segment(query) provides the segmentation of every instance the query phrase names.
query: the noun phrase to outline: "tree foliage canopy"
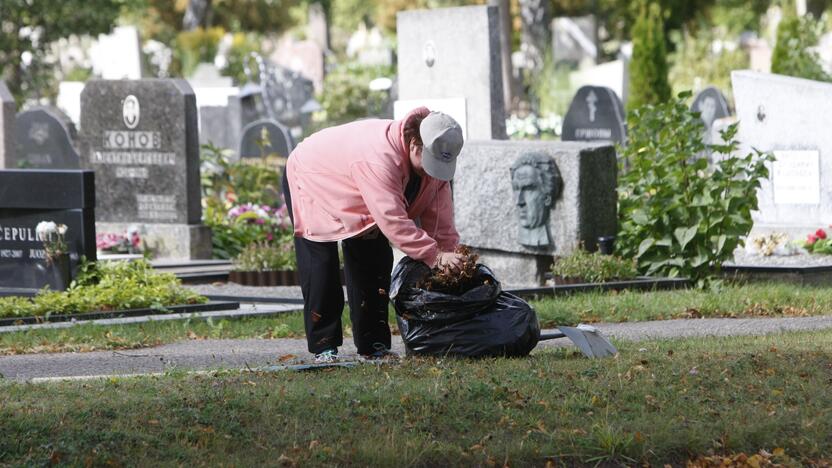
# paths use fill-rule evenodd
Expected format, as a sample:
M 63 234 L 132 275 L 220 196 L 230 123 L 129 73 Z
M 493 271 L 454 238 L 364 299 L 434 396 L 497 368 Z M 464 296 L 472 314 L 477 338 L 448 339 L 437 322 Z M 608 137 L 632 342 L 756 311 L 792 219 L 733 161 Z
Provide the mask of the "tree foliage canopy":
M 630 91 L 628 106 L 633 109 L 648 104 L 659 104 L 671 99 L 671 90 L 668 78 L 668 68 L 663 20 L 660 6 L 657 3 L 642 1 L 640 15 L 633 28 L 633 55 L 630 64 Z
M 42 88 L 49 81 L 49 77 L 53 72 L 49 64 L 45 62 L 47 49 L 53 41 L 75 34 L 89 34 L 94 35 L 108 32 L 129 0 L 2 0 L 0 12 L 0 77 L 6 80 L 12 92 L 20 102 L 24 95 L 39 96 L 43 94 Z

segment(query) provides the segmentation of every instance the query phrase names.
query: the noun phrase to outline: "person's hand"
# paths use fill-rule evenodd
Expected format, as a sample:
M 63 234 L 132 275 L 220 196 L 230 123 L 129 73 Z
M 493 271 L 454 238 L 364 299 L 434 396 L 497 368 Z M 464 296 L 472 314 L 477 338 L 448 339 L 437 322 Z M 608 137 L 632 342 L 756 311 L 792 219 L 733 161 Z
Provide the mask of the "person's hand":
M 435 267 L 444 272 L 457 272 L 461 270 L 465 260 L 465 256 L 454 252 L 441 252 L 437 257 Z

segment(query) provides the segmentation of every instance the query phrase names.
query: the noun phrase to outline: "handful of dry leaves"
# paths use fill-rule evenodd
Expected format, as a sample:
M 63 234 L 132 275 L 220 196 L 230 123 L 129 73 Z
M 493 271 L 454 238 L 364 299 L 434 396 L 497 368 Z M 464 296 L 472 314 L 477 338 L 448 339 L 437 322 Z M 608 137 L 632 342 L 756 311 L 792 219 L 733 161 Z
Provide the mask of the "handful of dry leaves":
M 476 275 L 477 268 L 476 267 L 479 256 L 475 253 L 467 246 L 460 245 L 455 249 L 455 253 L 463 255 L 465 258 L 462 269 L 458 272 L 444 271 L 438 268 L 433 268 L 428 276 L 416 283 L 416 287 L 430 291 L 439 292 L 449 294 L 460 294 L 489 281 L 489 278 L 478 278 Z

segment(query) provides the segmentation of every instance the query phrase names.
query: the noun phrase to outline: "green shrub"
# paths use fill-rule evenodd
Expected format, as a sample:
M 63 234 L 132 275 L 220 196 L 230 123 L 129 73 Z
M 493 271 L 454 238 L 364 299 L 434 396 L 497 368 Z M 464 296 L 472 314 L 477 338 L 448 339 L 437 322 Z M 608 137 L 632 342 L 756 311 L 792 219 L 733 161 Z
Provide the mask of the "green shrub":
M 291 237 L 282 242 L 277 244 L 264 242 L 257 242 L 246 246 L 234 260 L 234 269 L 237 271 L 265 271 L 296 270 L 297 266 Z
M 637 265 L 635 259 L 626 259 L 612 255 L 604 255 L 597 252 L 590 253 L 583 249 L 578 249 L 567 257 L 556 258 L 551 271 L 556 277 L 580 279 L 594 283 L 635 278 L 638 274 Z
M 181 286 L 180 282 L 172 273 L 157 273 L 145 259 L 130 262 L 82 263 L 78 276 L 67 291 L 61 292 L 45 289 L 41 291 L 32 299 L 17 297 L 0 298 L 0 317 L 44 316 L 50 314 L 73 314 L 98 311 L 108 311 L 141 308 L 161 309 L 174 305 L 206 303 L 207 299 Z
M 233 78 L 235 83 L 244 83 L 248 80 L 244 70 L 244 65 L 248 59 L 249 54 L 253 52 L 260 53 L 262 52 L 261 44 L 262 40 L 259 36 L 253 33 L 247 34 L 238 32 L 233 34 L 231 40 L 231 45 L 226 55 L 226 63 L 222 70 L 222 75 Z
M 759 152 L 742 157 L 731 155 L 737 150 L 736 123 L 722 132 L 723 145 L 705 145 L 702 140 L 702 123 L 697 113 L 690 111 L 685 101 L 691 95 L 687 91 L 671 102 L 637 109 L 630 114 L 628 145 L 620 149 L 625 167 L 619 185 L 619 231 L 616 246 L 620 255 L 637 259 L 640 270 L 648 275 L 687 276 L 701 281 L 726 260 L 732 258 L 733 252 L 752 227 L 751 211 L 757 208 L 757 190 L 761 179 L 768 177 L 766 165 L 774 157 Z M 706 150 L 710 150 L 715 163 L 709 166 Z
M 811 16 L 801 17 L 789 14 L 778 24 L 776 45 L 772 53 L 771 71 L 773 73 L 821 81 L 832 81 L 832 77 L 824 71 L 821 66 L 818 54 L 810 48 L 817 44 L 822 30 L 822 24 L 812 19 Z
M 668 68 L 664 29 L 664 22 L 660 5 L 652 1 L 642 0 L 640 7 L 640 13 L 632 30 L 633 44 L 633 55 L 629 66 L 631 83 L 628 101 L 629 109 L 635 109 L 647 104 L 658 104 L 668 101 L 671 97 L 671 90 L 668 78 Z
M 204 29 L 200 27 L 190 31 L 184 31 L 178 34 L 176 40 L 176 56 L 179 60 L 182 76 L 189 76 L 196 68 L 198 64 L 204 62 L 213 63 L 218 51 L 219 45 L 226 31 L 221 27 L 217 27 Z
M 715 86 L 725 94 L 728 101 L 732 101 L 731 71 L 748 68 L 750 63 L 749 54 L 740 47 L 730 48 L 723 46 L 719 51 L 715 51 L 713 45 L 716 40 L 721 40 L 721 36 L 705 31 L 700 31 L 695 34 L 677 32 L 672 35 L 672 41 L 675 45 L 675 53 L 671 55 L 671 64 L 669 78 L 675 93 L 693 89 L 701 89 L 709 85 Z
M 314 115 L 315 128 L 319 129 L 350 122 L 362 118 L 382 115 L 388 95 L 387 91 L 371 91 L 368 84 L 374 79 L 381 77 L 391 77 L 395 74 L 390 67 L 368 67 L 352 63 L 348 63 L 336 67 L 327 74 L 323 86 L 323 91 L 317 98 L 323 109 Z

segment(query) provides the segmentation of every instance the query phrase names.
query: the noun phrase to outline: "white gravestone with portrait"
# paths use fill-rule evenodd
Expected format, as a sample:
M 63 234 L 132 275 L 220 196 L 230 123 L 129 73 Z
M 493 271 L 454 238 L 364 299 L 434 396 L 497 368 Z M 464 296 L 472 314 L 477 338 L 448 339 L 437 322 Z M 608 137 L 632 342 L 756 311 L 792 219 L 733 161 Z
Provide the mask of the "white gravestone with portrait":
M 506 134 L 499 32 L 499 20 L 497 8 L 484 6 L 467 6 L 465 7 L 404 11 L 397 13 L 398 61 L 398 98 L 404 101 L 443 99 L 463 99 L 466 107 L 464 130 L 471 139 L 506 139 Z
M 82 165 L 96 172 L 97 226 L 99 232 L 124 232 L 131 225 L 138 224 L 148 245 L 159 258 L 184 259 L 211 258 L 210 230 L 201 224 L 201 210 L 197 114 L 194 93 L 186 81 L 174 79 L 145 79 L 141 80 L 94 80 L 89 82 L 82 93 L 81 112 L 82 144 Z
M 762 182 L 758 194 L 758 211 L 753 212 L 754 226 L 751 235 L 765 234 L 775 231 L 785 232 L 794 238 L 801 238 L 820 227 L 828 226 L 832 217 L 832 134 L 828 127 L 832 117 L 832 84 L 784 76 L 746 71 L 735 71 L 731 74 L 739 128 L 737 138 L 741 144 L 737 154 L 743 156 L 755 149 L 773 152 L 777 160 L 770 165 L 770 178 Z

